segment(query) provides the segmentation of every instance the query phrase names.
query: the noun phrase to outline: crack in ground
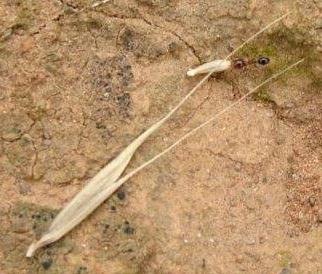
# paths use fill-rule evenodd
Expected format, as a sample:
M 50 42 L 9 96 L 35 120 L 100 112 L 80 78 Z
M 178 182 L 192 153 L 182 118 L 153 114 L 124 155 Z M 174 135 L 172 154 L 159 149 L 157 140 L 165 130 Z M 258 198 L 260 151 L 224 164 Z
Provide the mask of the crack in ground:
M 32 176 L 30 176 L 33 180 L 34 178 L 34 171 L 36 164 L 37 166 L 38 158 L 38 151 L 35 144 L 34 140 L 31 137 L 31 141 L 34 151 L 34 155 L 30 170 L 30 175 Z
M 144 21 L 147 24 L 152 27 L 161 29 L 162 30 L 171 34 L 176 37 L 188 47 L 196 58 L 197 58 L 200 63 L 202 62 L 201 58 L 200 57 L 197 53 L 196 49 L 178 34 L 175 32 L 167 29 L 152 22 L 147 19 L 140 13 L 138 14 L 142 17 L 128 17 L 121 15 L 122 16 L 116 15 L 111 15 L 104 13 L 107 17 L 111 18 L 122 19 L 135 19 Z
M 262 167 L 262 163 L 250 163 L 244 162 L 240 160 L 237 160 L 228 155 L 225 154 L 221 152 L 215 152 L 211 149 L 210 148 L 206 148 L 205 151 L 211 154 L 212 156 L 226 159 L 226 160 L 230 161 L 235 164 L 240 164 L 248 174 L 247 169 L 253 169 L 260 168 Z
M 188 47 L 195 57 L 198 59 L 199 63 L 202 63 L 202 61 L 200 57 L 197 53 L 196 49 L 184 39 L 178 34 L 175 32 L 167 29 L 152 22 L 147 19 L 141 14 L 139 13 L 141 17 L 142 18 L 136 18 L 142 20 L 149 25 L 153 27 L 156 27 L 169 33 L 176 37 Z
M 66 6 L 72 9 L 77 12 L 80 11 L 77 6 L 70 3 L 66 2 L 63 0 L 59 0 L 57 1 L 61 3 L 61 5 Z
M 207 102 L 213 97 L 214 93 L 213 89 L 211 88 L 207 95 L 202 101 L 202 102 L 197 105 L 188 115 L 188 116 L 184 122 L 180 126 L 176 126 L 172 129 L 177 128 L 182 128 L 186 126 L 189 122 L 189 121 L 193 119 L 196 114 L 204 105 Z
M 80 134 L 79 139 L 76 146 L 76 151 L 79 155 L 79 150 L 81 143 L 81 142 L 83 138 L 87 139 L 83 136 L 84 131 L 86 127 L 86 119 L 83 115 L 83 120 L 81 126 L 82 126 Z

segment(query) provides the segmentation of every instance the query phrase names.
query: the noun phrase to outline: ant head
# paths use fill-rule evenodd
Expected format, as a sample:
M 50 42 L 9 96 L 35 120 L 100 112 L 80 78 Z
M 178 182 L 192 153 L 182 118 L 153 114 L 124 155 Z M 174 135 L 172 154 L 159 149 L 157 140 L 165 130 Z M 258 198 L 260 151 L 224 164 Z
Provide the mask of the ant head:
M 269 65 L 270 59 L 267 57 L 262 56 L 258 58 L 257 63 L 263 66 L 267 65 L 268 63 Z

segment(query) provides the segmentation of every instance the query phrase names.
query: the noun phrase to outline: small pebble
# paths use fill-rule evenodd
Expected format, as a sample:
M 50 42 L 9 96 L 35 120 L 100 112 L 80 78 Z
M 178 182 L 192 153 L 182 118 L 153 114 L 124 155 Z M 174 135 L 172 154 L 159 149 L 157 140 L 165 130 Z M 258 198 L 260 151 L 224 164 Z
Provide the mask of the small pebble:
M 206 261 L 203 257 L 202 262 L 202 268 L 205 268 L 206 266 Z
M 83 266 L 80 266 L 77 271 L 77 274 L 81 274 L 88 273 L 87 271 L 87 267 Z
M 271 110 L 267 112 L 267 117 L 272 118 L 274 115 L 274 111 Z
M 260 236 L 259 239 L 259 243 L 262 244 L 266 241 L 266 237 L 264 236 Z
M 125 222 L 125 228 L 124 226 L 123 231 L 125 234 L 129 234 L 130 235 L 134 233 L 135 229 L 129 225 L 128 221 L 126 224 Z
M 315 203 L 316 203 L 316 199 L 314 197 L 310 197 L 309 200 L 310 206 L 313 207 L 314 207 Z
M 44 132 L 43 135 L 44 139 L 50 139 L 51 137 L 49 133 L 48 132 Z
M 45 139 L 44 138 L 43 143 L 45 146 L 50 146 L 52 142 L 51 141 L 50 139 Z
M 244 259 L 242 255 L 237 255 L 236 257 L 236 261 L 239 265 L 240 264 L 242 263 Z
M 106 233 L 110 226 L 109 224 L 104 224 L 103 227 L 103 233 Z
M 281 272 L 279 273 L 282 274 L 291 274 L 291 270 L 287 268 L 283 268 Z
M 41 262 L 41 264 L 45 270 L 49 269 L 51 266 L 53 262 L 54 261 L 50 258 L 48 258 L 44 260 Z
M 242 164 L 240 162 L 236 162 L 234 166 L 234 168 L 236 171 L 240 171 L 242 168 Z
M 117 194 L 117 198 L 120 200 L 124 200 L 126 195 L 125 196 L 125 192 L 123 191 L 118 191 Z
M 294 108 L 295 106 L 296 105 L 292 102 L 287 102 L 285 105 L 286 108 Z
M 245 243 L 248 245 L 254 245 L 256 242 L 257 241 L 253 238 L 247 238 L 249 239 L 245 239 Z
M 34 214 L 33 213 L 32 217 L 34 220 L 35 218 L 39 220 L 41 217 L 42 216 L 38 213 Z
M 321 224 L 322 222 L 322 209 L 320 209 L 318 213 L 318 220 Z

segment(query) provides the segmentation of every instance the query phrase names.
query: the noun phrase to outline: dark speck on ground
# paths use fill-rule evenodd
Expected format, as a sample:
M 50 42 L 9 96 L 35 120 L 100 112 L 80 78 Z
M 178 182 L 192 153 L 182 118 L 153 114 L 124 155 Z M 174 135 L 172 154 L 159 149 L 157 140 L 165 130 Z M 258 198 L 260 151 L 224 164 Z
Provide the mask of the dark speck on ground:
M 41 264 L 45 270 L 49 269 L 51 266 L 53 262 L 54 261 L 50 258 L 48 258 L 44 260 L 41 262 Z

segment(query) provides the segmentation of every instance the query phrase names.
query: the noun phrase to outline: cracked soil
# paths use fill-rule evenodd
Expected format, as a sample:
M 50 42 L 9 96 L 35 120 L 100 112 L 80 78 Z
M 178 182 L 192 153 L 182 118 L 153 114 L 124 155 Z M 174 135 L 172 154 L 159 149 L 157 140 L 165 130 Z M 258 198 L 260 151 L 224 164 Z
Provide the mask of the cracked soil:
M 203 273 L 322 273 L 322 2 L 318 0 L 214 0 L 113 0 L 92 8 L 99 1 L 83 0 L 0 0 L 0 274 L 37 273 L 180 274 Z M 210 78 L 161 130 L 148 139 L 136 153 L 127 170 L 134 168 L 155 155 L 185 133 L 239 98 L 274 72 L 301 58 L 306 58 L 301 66 L 271 83 L 214 123 L 187 140 L 173 151 L 134 177 L 101 206 L 84 222 L 61 240 L 41 250 L 31 260 L 24 257 L 30 242 L 42 234 L 60 209 L 104 166 L 147 127 L 167 113 L 201 78 L 186 78 L 187 69 L 216 58 L 222 58 L 256 31 L 287 11 L 292 11 L 291 15 L 240 51 L 235 57 L 256 58 L 263 55 L 272 59 L 268 67 L 252 66 L 243 70 L 231 70 Z

